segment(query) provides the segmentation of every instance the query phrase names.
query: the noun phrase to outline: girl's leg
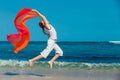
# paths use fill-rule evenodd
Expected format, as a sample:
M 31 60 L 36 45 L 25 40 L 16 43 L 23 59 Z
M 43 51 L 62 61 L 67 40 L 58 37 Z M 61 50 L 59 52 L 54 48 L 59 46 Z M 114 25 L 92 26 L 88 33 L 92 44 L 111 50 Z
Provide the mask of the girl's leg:
M 52 68 L 53 63 L 58 57 L 63 55 L 63 52 L 61 48 L 56 44 L 54 45 L 54 49 L 56 53 L 55 55 L 48 63 L 50 67 L 51 70 Z
M 55 55 L 48 63 L 50 67 L 51 70 L 52 68 L 53 63 L 60 55 L 59 54 L 55 54 Z
M 33 62 L 42 58 L 46 58 L 52 50 L 54 47 L 55 41 L 54 41 L 50 39 L 49 39 L 47 43 L 47 47 L 41 52 L 41 54 L 32 59 L 29 60 L 29 66 L 32 67 L 33 66 Z
M 33 63 L 33 62 L 42 58 L 44 57 L 41 55 L 39 55 L 34 58 L 29 60 L 29 65 L 32 69 Z

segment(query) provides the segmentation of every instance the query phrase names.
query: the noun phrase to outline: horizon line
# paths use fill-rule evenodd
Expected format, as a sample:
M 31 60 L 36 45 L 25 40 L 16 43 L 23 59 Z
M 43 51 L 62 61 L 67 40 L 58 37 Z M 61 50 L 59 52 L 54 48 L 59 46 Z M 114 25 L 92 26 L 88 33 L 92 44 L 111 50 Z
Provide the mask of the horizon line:
M 59 42 L 111 42 L 109 41 L 56 41 Z M 46 41 L 28 41 L 31 42 L 48 42 Z M 10 42 L 8 41 L 0 41 L 1 42 Z

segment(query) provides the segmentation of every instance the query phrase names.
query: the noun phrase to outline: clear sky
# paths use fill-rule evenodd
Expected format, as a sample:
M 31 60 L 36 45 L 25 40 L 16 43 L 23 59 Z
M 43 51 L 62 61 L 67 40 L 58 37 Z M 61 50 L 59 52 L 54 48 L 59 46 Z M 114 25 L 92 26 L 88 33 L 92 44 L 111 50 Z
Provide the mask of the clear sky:
M 44 14 L 51 24 L 55 27 L 58 34 L 58 41 L 103 41 L 120 40 L 120 0 L 0 0 L 0 41 L 6 41 L 6 35 L 9 34 L 17 33 L 17 32 L 14 25 L 14 19 L 19 10 L 20 10 L 23 8 L 31 8 L 36 9 L 43 14 Z M 30 41 L 46 41 L 47 39 L 47 37 L 43 35 L 42 31 L 41 30 L 38 25 L 38 21 L 41 19 L 38 17 L 36 17 L 26 22 L 26 26 L 27 25 L 29 29 L 31 34 L 31 38 Z

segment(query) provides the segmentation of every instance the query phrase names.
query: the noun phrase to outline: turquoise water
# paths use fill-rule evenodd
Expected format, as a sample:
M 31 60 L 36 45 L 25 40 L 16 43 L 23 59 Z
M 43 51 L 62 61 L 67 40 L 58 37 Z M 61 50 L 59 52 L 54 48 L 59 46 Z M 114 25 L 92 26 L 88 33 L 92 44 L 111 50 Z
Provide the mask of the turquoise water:
M 68 69 L 75 70 L 120 70 L 120 44 L 115 44 L 107 42 L 58 42 L 58 43 L 63 50 L 64 54 L 64 56 L 58 58 L 55 62 L 53 68 L 56 69 L 65 69 L 70 70 Z M 46 46 L 46 42 L 30 42 L 28 46 L 17 54 L 14 54 L 12 50 L 13 46 L 10 43 L 6 42 L 0 42 L 0 68 L 2 69 L 7 68 L 14 69 L 12 68 L 24 69 L 28 69 L 29 67 L 28 60 L 38 55 Z M 48 66 L 47 61 L 48 61 L 53 57 L 54 53 L 54 51 L 52 51 L 48 57 L 47 59 L 43 59 L 36 61 L 34 65 L 34 69 L 39 69 L 37 70 L 44 69 L 48 69 Z

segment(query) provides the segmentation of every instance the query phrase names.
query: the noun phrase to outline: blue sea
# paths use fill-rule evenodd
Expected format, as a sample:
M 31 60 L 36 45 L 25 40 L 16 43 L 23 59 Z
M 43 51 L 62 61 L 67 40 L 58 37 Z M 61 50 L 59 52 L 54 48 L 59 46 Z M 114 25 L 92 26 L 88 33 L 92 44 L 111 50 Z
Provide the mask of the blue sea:
M 120 44 L 115 44 L 107 42 L 58 42 L 58 44 L 62 49 L 64 53 L 64 56 L 60 57 L 54 62 L 53 69 L 68 70 L 104 70 L 110 71 L 115 70 L 120 70 Z M 26 48 L 21 51 L 17 54 L 13 53 L 12 48 L 13 50 L 13 46 L 10 43 L 1 41 L 0 44 L 0 71 L 3 71 L 7 69 L 12 70 L 16 69 L 19 70 L 24 70 L 29 69 L 29 65 L 28 60 L 40 54 L 40 53 L 46 46 L 46 42 L 30 42 Z M 35 62 L 34 65 L 34 69 L 39 70 L 39 72 L 42 68 L 42 70 L 47 69 L 49 68 L 47 63 L 54 55 L 54 49 L 46 59 L 42 59 Z

